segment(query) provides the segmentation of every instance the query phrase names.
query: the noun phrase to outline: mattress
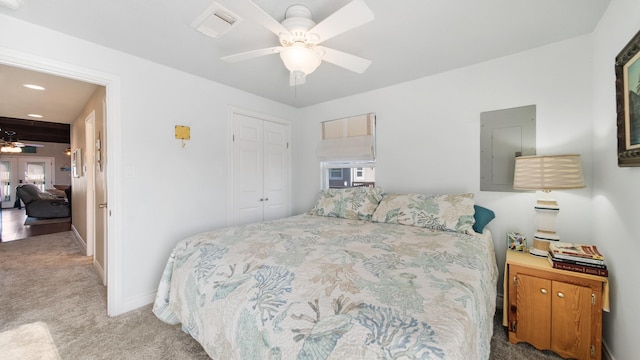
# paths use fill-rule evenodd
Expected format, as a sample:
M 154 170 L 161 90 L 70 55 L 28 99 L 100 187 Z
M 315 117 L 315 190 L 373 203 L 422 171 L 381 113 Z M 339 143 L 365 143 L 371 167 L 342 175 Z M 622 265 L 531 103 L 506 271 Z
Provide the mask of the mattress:
M 304 214 L 274 221 L 228 228 L 197 234 L 179 242 L 172 251 L 161 278 L 153 311 L 158 318 L 169 324 L 182 324 L 182 329 L 198 341 L 212 359 L 489 359 L 498 274 L 492 240 L 488 230 L 483 234 L 433 230 L 421 227 Z

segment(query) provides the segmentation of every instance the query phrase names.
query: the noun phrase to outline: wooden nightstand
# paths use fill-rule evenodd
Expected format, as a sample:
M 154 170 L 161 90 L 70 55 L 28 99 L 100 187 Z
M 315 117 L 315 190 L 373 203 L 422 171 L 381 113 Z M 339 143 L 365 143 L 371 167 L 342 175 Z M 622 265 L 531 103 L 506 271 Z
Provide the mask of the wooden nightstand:
M 524 253 L 507 250 L 505 266 L 503 325 L 508 327 L 510 343 L 527 342 L 541 350 L 551 350 L 565 358 L 588 359 L 600 360 L 602 352 L 602 309 L 609 310 L 608 285 L 607 278 L 552 268 L 547 259 L 534 256 Z

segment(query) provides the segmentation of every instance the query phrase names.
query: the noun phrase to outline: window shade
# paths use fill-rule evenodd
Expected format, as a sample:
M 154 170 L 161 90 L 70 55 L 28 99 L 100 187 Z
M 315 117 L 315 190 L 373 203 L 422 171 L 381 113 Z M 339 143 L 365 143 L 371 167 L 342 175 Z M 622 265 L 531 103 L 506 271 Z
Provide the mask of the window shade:
M 322 123 L 322 138 L 316 150 L 316 154 L 319 160 L 324 161 L 375 161 L 375 115 L 371 113 L 358 116 L 328 121 Z

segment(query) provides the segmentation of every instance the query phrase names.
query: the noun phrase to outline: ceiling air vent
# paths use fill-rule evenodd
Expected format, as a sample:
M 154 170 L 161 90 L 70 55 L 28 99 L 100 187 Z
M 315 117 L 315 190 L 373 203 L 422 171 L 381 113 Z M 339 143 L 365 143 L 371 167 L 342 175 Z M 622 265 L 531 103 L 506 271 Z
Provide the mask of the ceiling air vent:
M 219 3 L 215 2 L 199 16 L 199 17 L 192 22 L 191 26 L 208 36 L 214 38 L 218 38 L 240 23 L 243 19 L 220 5 Z

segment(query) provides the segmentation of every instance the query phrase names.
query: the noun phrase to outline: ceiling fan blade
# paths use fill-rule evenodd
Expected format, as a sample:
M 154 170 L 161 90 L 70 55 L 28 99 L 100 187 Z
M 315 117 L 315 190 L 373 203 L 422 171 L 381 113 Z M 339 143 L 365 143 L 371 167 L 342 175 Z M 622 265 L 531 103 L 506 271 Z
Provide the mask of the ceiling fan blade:
M 343 7 L 309 30 L 309 33 L 317 35 L 320 39 L 318 43 L 325 41 L 335 36 L 362 25 L 373 20 L 375 16 L 373 13 L 363 0 L 354 0 Z
M 340 51 L 325 47 L 320 46 L 316 46 L 316 49 L 320 49 L 324 53 L 321 60 L 329 62 L 346 69 L 360 74 L 364 72 L 368 68 L 372 61 L 357 56 Z
M 234 0 L 232 3 L 233 7 L 237 9 L 239 13 L 246 17 L 251 19 L 269 30 L 279 37 L 282 34 L 287 34 L 290 32 L 282 25 L 251 0 Z
M 268 48 L 253 50 L 236 54 L 225 56 L 220 59 L 232 63 L 238 62 L 258 57 L 279 53 L 282 47 L 278 46 Z
M 295 86 L 305 84 L 306 80 L 306 75 L 301 73 L 302 74 L 296 74 L 294 71 L 290 72 L 290 86 Z

